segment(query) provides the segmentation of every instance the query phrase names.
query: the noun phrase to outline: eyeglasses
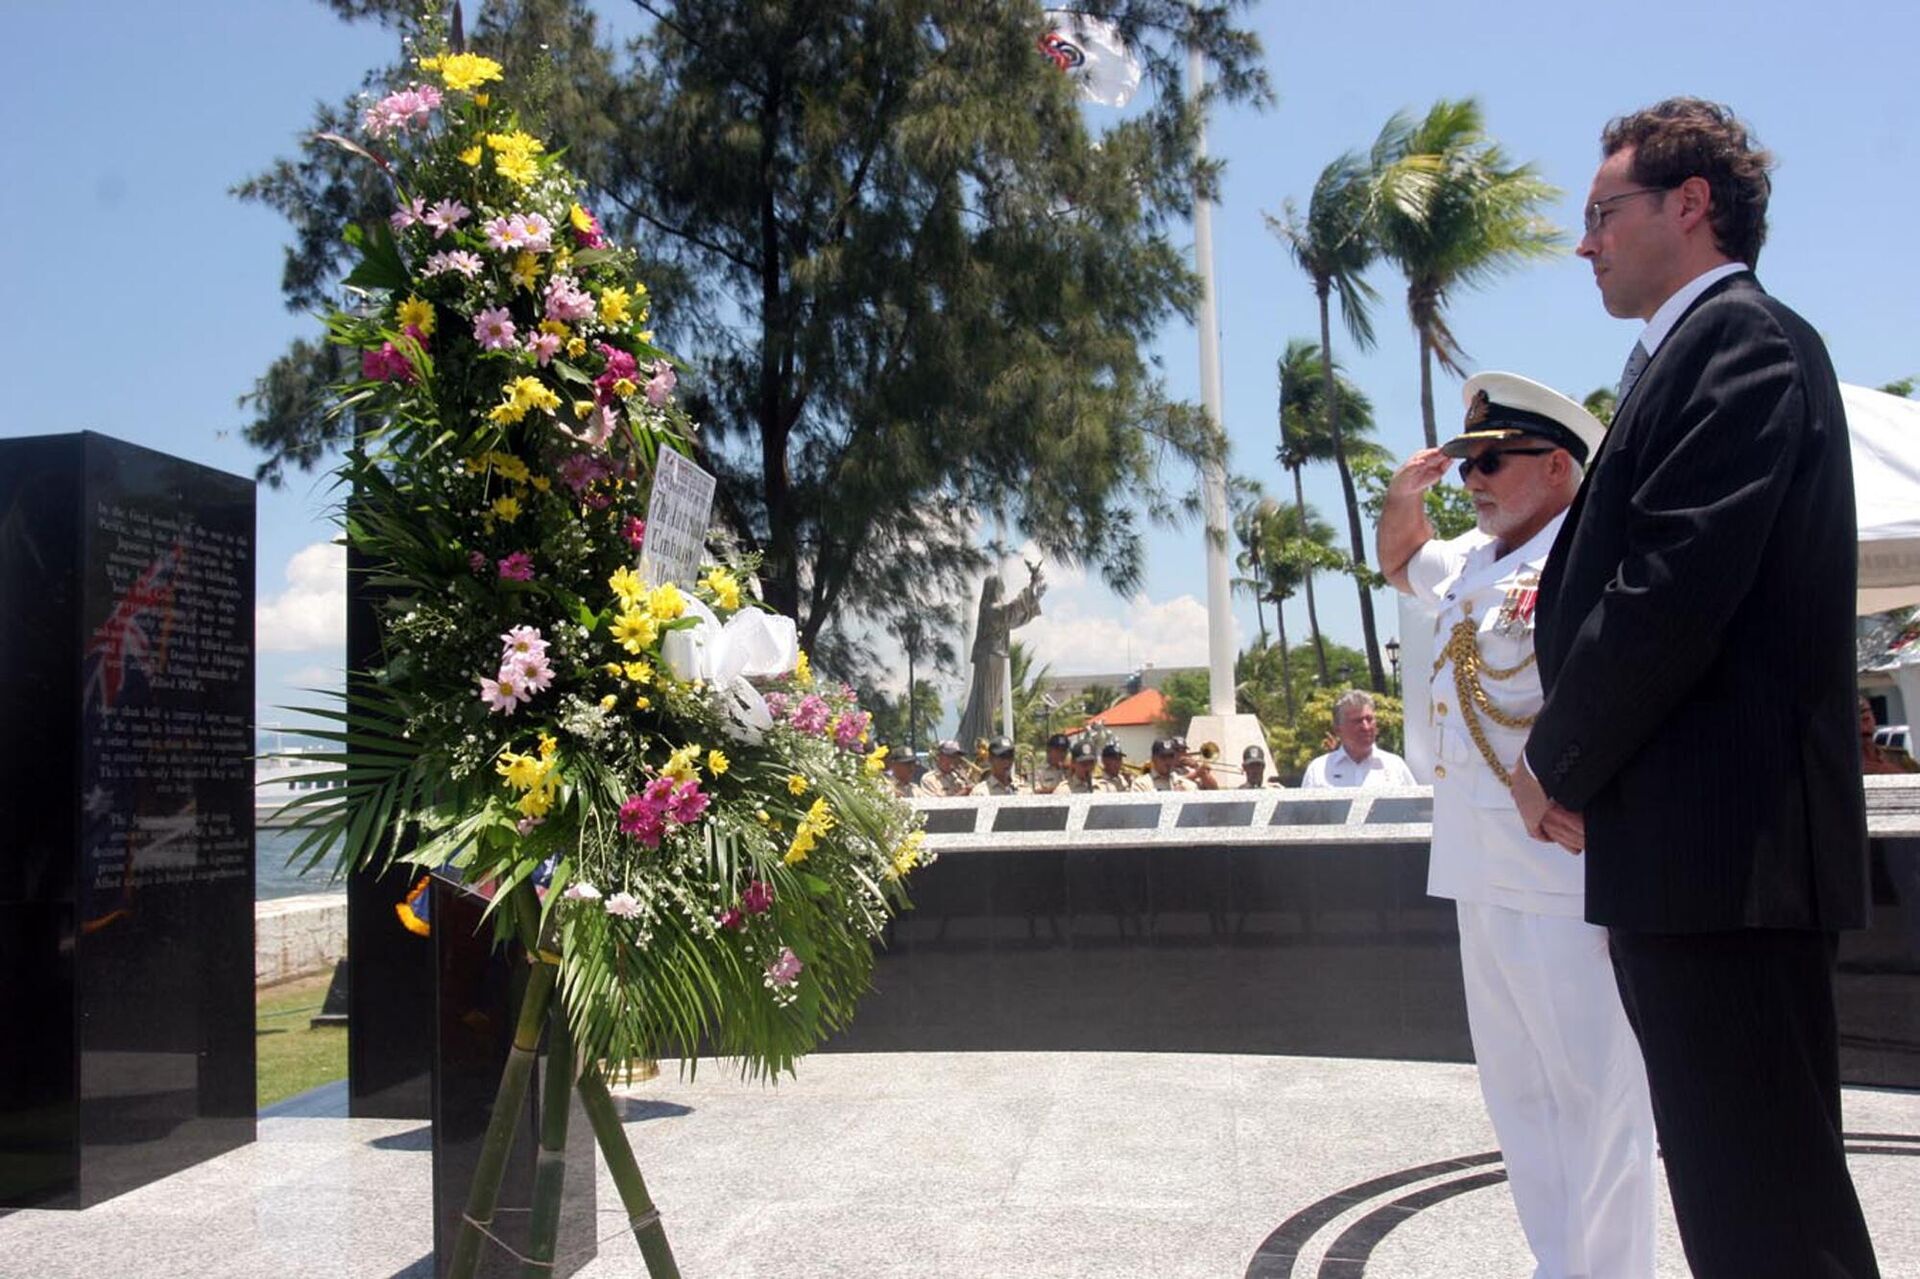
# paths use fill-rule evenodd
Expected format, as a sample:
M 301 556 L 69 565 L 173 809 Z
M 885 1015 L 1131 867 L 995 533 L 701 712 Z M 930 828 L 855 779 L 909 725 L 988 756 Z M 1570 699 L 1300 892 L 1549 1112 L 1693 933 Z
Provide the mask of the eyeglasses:
M 1584 212 L 1584 229 L 1589 234 L 1595 232 L 1603 225 L 1609 211 L 1607 207 L 1617 202 L 1636 196 L 1648 194 L 1663 194 L 1674 188 L 1656 187 L 1632 189 L 1631 190 L 1593 201 L 1586 206 Z
M 1556 450 L 1549 447 L 1515 448 L 1488 452 L 1462 460 L 1458 469 L 1462 484 L 1477 470 L 1489 477 L 1497 474 L 1503 466 L 1503 459 L 1514 456 L 1532 456 L 1548 454 Z

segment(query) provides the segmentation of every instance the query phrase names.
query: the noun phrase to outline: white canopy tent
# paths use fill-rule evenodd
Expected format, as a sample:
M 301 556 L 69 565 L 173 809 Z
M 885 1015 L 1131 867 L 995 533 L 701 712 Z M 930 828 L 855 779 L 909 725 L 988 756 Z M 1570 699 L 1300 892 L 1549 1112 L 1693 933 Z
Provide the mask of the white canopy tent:
M 1841 388 L 1851 441 L 1859 540 L 1857 612 L 1864 615 L 1920 603 L 1920 403 L 1866 388 L 1843 384 Z

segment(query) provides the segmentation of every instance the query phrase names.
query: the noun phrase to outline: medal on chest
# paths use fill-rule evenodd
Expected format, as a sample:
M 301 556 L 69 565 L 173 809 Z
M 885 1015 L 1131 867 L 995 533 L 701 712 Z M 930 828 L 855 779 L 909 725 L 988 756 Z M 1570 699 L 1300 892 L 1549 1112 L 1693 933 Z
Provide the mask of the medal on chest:
M 1494 628 L 1509 638 L 1521 638 L 1531 630 L 1538 597 L 1539 575 L 1534 572 L 1519 577 L 1507 592 L 1502 606 L 1495 620 Z

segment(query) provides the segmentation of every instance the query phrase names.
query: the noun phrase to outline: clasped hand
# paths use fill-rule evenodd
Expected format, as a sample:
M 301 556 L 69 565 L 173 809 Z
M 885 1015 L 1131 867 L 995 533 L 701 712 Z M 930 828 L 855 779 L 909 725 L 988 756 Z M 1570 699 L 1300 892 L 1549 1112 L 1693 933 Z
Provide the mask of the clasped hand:
M 1531 771 L 1523 753 L 1511 768 L 1511 791 L 1516 808 L 1529 835 L 1536 840 L 1556 843 L 1571 854 L 1578 855 L 1585 851 L 1584 820 L 1580 814 L 1549 798 Z

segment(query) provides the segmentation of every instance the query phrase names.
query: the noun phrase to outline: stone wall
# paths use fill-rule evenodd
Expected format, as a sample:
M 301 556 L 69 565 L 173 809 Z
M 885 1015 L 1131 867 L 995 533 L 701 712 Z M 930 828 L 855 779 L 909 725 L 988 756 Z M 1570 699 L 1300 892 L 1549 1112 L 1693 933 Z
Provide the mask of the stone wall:
M 255 903 L 256 985 L 269 985 L 299 977 L 328 971 L 347 954 L 347 898 L 344 893 L 285 897 Z

